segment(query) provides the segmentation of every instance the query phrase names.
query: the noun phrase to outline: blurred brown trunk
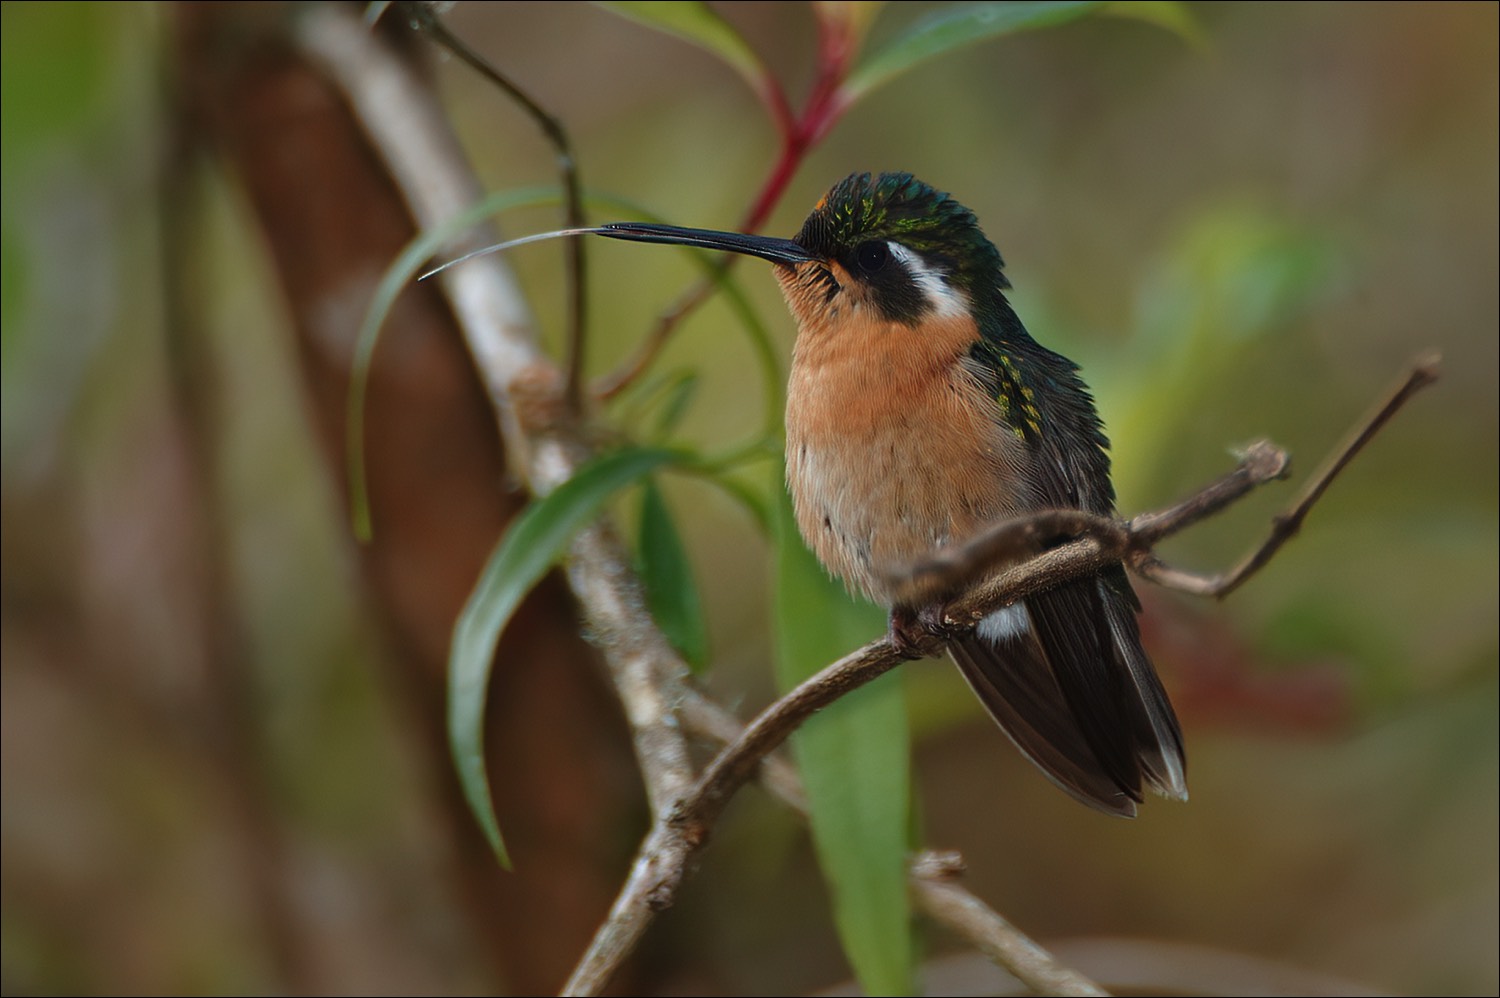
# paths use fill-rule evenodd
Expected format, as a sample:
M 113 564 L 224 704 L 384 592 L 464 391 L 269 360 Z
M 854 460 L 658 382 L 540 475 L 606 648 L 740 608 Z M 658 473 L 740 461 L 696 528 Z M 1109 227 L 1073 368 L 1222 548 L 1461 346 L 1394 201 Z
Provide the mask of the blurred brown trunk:
M 623 721 L 583 640 L 566 589 L 553 579 L 531 596 L 504 637 L 492 688 L 489 736 L 495 799 L 517 871 L 501 872 L 461 800 L 446 747 L 444 689 L 447 646 L 454 621 L 494 542 L 525 498 L 508 484 L 494 415 L 450 313 L 435 288 L 426 284 L 404 292 L 388 319 L 371 373 L 367 408 L 368 472 L 376 539 L 356 549 L 368 592 L 394 652 L 393 694 L 402 698 L 421 735 L 452 847 L 455 894 L 466 900 L 471 926 L 507 990 L 524 994 L 556 992 L 606 911 L 620 880 L 643 808 Z M 204 4 L 173 5 L 176 50 L 190 131 L 205 138 L 243 187 L 285 297 L 306 391 L 310 428 L 320 441 L 329 475 L 345 495 L 345 408 L 356 331 L 380 274 L 415 232 L 405 206 L 340 95 L 296 52 L 287 33 L 289 9 L 279 4 Z

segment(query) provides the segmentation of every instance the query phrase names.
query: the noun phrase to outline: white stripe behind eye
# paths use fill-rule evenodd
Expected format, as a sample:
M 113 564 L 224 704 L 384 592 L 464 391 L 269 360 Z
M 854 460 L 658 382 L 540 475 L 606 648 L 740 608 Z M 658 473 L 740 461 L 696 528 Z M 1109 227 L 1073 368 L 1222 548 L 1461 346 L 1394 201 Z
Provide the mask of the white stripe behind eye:
M 923 294 L 925 299 L 939 316 L 948 317 L 963 314 L 967 309 L 969 304 L 965 296 L 948 282 L 946 276 L 940 271 L 931 267 L 915 252 L 895 241 L 887 241 L 887 246 L 891 254 L 903 267 Z

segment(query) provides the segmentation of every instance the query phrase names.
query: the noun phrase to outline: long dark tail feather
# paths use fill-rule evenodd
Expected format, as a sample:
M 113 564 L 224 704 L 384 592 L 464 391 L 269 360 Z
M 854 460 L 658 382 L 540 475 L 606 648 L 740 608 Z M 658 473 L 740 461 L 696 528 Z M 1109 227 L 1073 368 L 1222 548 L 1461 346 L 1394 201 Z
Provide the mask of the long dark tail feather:
M 1056 686 L 1039 646 L 1031 637 L 995 643 L 971 636 L 951 646 L 951 654 L 965 677 L 996 722 L 1019 750 L 1061 789 L 1079 801 L 1104 812 L 1133 818 L 1139 793 L 1132 794 L 1102 770 Z
M 1186 799 L 1185 770 L 1179 726 L 1169 702 L 1141 645 L 1131 592 L 1121 572 L 1119 579 L 1088 578 L 1042 594 L 1004 612 L 1011 615 L 1005 627 L 984 627 L 952 646 L 953 657 L 976 694 L 1015 745 L 1060 788 L 1085 804 L 1110 814 L 1134 816 L 1144 783 L 1163 796 Z
M 1164 797 L 1185 801 L 1188 797 L 1185 756 L 1180 727 L 1168 697 L 1141 643 L 1138 621 L 1133 607 L 1114 594 L 1106 584 L 1102 583 L 1105 609 L 1114 638 L 1114 650 L 1121 659 L 1131 680 L 1146 724 L 1136 726 L 1136 744 L 1142 771 L 1153 791 Z

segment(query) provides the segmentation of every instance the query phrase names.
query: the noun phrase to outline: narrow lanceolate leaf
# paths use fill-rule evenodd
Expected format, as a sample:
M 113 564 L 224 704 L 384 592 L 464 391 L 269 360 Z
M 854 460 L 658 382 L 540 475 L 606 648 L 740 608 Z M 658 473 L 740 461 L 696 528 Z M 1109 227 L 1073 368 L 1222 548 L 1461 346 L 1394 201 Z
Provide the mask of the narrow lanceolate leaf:
M 514 521 L 489 559 L 456 624 L 449 659 L 448 725 L 450 745 L 467 802 L 503 865 L 509 865 L 491 799 L 483 749 L 485 701 L 496 647 L 503 629 L 525 596 L 558 560 L 576 533 L 599 515 L 606 502 L 620 490 L 660 466 L 681 458 L 673 451 L 633 449 L 600 456 L 551 493 L 532 502 Z
M 910 803 L 909 741 L 902 685 L 893 674 L 853 692 L 814 717 L 793 738 L 793 751 L 806 787 L 814 845 L 833 898 L 835 922 L 849 962 L 866 994 L 914 994 L 911 926 L 905 872 Z M 777 519 L 775 593 L 778 682 L 784 691 L 883 631 L 884 615 L 871 605 L 854 603 L 824 572 L 804 546 L 792 520 L 790 504 L 782 492 Z
M 674 376 L 665 388 L 655 429 L 656 438 L 665 438 L 674 432 L 688 409 L 699 387 L 700 379 L 697 373 L 692 371 L 684 371 Z
M 397 298 L 431 257 L 453 239 L 482 221 L 509 209 L 557 199 L 557 191 L 545 188 L 528 188 L 493 194 L 441 224 L 418 234 L 403 249 L 382 275 L 357 334 L 346 407 L 346 455 L 353 531 L 358 539 L 368 542 L 372 537 L 372 528 L 364 460 L 364 404 L 372 360 L 380 331 Z
M 1094 12 L 1104 5 L 1096 0 L 1061 0 L 1057 2 L 1009 2 L 969 3 L 943 8 L 915 23 L 900 35 L 869 54 L 854 71 L 844 85 L 845 99 L 850 102 L 913 67 L 967 45 L 1021 31 L 1058 25 Z
M 691 567 L 665 500 L 653 479 L 647 479 L 643 490 L 638 543 L 639 572 L 646 590 L 648 606 L 657 625 L 694 672 L 700 672 L 707 660 L 707 632 Z
M 1112 0 L 1101 10 L 1102 14 L 1147 22 L 1171 32 L 1198 49 L 1207 49 L 1208 37 L 1200 22 L 1186 4 L 1172 0 Z
M 675 0 L 668 2 L 614 2 L 610 1 L 598 5 L 652 28 L 675 36 L 715 55 L 736 71 L 758 93 L 763 95 L 775 87 L 774 81 L 759 57 L 734 27 L 706 3 Z

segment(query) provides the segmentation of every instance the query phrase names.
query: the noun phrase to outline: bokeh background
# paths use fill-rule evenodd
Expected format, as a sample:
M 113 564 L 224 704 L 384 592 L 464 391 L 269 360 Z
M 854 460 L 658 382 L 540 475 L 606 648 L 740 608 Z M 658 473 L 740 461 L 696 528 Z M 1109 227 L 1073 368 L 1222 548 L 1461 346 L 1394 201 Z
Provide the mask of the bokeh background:
M 1193 801 L 1149 804 L 1135 823 L 1104 821 L 1060 796 L 1018 759 L 944 662 L 909 667 L 923 841 L 964 851 L 971 887 L 1029 933 L 1089 960 L 1089 941 L 1128 942 L 1142 968 L 1195 944 L 1225 994 L 1249 986 L 1232 954 L 1382 992 L 1493 994 L 1499 988 L 1497 820 L 1497 5 L 1483 4 L 1193 4 L 1204 46 L 1138 21 L 1105 17 L 976 46 L 907 74 L 854 107 L 799 172 L 767 231 L 790 234 L 825 187 L 852 170 L 908 169 L 971 206 L 1007 259 L 1019 310 L 1038 339 L 1081 362 L 1111 432 L 1122 512 L 1162 506 L 1231 466 L 1233 446 L 1269 435 L 1307 472 L 1417 353 L 1441 350 L 1444 372 L 1339 480 L 1293 544 L 1223 605 L 1145 591 L 1147 637 L 1187 729 Z M 317 413 L 343 406 L 290 326 L 287 269 L 233 141 L 184 142 L 179 115 L 202 96 L 185 64 L 210 62 L 194 5 L 4 4 L 3 103 L 3 667 L 0 671 L 3 987 L 7 992 L 460 991 L 557 987 L 505 950 L 529 927 L 569 940 L 593 927 L 642 829 L 643 810 L 610 700 L 596 689 L 530 713 L 521 748 L 495 765 L 521 774 L 501 804 L 521 874 L 494 876 L 454 807 L 430 682 L 411 679 L 424 650 L 389 619 L 389 581 L 406 577 L 350 540 L 338 460 L 317 439 Z M 711 56 L 589 4 L 459 4 L 450 27 L 533 92 L 572 132 L 586 182 L 683 224 L 732 227 L 775 157 L 775 135 L 743 82 Z M 803 829 L 753 789 L 729 813 L 680 905 L 654 927 L 628 986 L 673 993 L 799 993 L 846 978 Z M 766 544 L 740 506 L 703 483 L 670 480 L 667 495 L 680 517 L 710 622 L 713 691 L 747 714 L 770 698 Z M 722 448 L 759 426 L 763 393 L 727 308 L 712 303 L 687 323 L 661 363 L 701 377 L 682 438 Z M 591 244 L 592 373 L 612 370 L 695 272 L 672 250 Z M 461 65 L 432 58 L 435 83 L 488 188 L 556 183 L 550 151 L 521 113 Z M 720 4 L 796 95 L 807 87 L 814 50 L 813 18 L 805 4 Z M 1171 542 L 1166 555 L 1188 568 L 1222 568 L 1260 535 L 1294 480 Z M 558 342 L 563 298 L 556 245 L 512 254 L 547 343 Z M 589 842 L 526 836 L 526 815 L 561 799 Z M 787 352 L 792 332 L 769 277 L 746 266 L 740 276 Z M 571 756 L 576 723 L 597 716 L 614 736 L 585 761 Z M 514 235 L 556 226 L 557 212 L 538 209 L 502 219 Z M 934 5 L 898 4 L 881 12 L 876 41 Z M 550 900 L 503 900 L 529 864 Z M 560 596 L 530 624 L 565 632 L 571 624 Z M 577 764 L 614 792 L 607 800 L 573 783 Z M 551 669 L 543 643 L 517 669 Z M 487 542 L 453 568 L 472 579 Z M 218 31 L 268 32 L 267 15 Z M 955 941 L 930 933 L 929 954 L 955 952 Z

